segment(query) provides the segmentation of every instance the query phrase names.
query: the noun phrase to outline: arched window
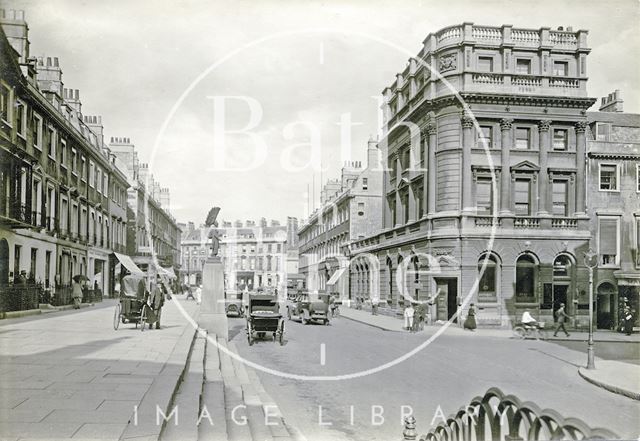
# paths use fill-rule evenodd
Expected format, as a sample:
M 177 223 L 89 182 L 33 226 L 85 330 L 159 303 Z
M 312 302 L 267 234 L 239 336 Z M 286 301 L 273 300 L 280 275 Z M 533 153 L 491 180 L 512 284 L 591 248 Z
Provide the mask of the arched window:
M 536 303 L 535 288 L 536 267 L 537 265 L 535 259 L 530 254 L 523 254 L 518 259 L 516 263 L 516 290 L 515 297 L 517 303 Z
M 553 274 L 554 278 L 571 277 L 572 273 L 572 262 L 568 255 L 560 254 L 562 255 L 558 255 L 554 261 L 553 268 Z
M 496 257 L 490 254 L 482 256 L 478 261 L 478 276 L 479 280 L 478 289 L 478 302 L 493 302 L 497 301 L 497 288 L 498 284 L 497 281 L 498 273 L 497 271 L 498 265 Z

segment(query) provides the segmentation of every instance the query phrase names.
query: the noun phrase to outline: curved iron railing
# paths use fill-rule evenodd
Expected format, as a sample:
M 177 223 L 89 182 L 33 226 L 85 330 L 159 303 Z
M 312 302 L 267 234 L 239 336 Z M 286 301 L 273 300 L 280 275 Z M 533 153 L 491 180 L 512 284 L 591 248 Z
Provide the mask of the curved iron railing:
M 478 396 L 471 400 L 470 404 L 457 411 L 425 435 L 419 437 L 419 441 L 458 441 L 475 440 L 479 441 L 490 440 L 518 441 L 549 440 L 604 440 L 621 439 L 614 433 L 604 428 L 592 428 L 580 419 L 564 417 L 554 410 L 548 409 L 541 410 L 537 405 L 531 402 L 523 402 L 514 395 L 506 395 L 499 389 L 494 387 L 488 390 L 482 397 Z M 415 416 L 405 418 L 403 436 L 403 441 L 415 441 L 418 437 Z

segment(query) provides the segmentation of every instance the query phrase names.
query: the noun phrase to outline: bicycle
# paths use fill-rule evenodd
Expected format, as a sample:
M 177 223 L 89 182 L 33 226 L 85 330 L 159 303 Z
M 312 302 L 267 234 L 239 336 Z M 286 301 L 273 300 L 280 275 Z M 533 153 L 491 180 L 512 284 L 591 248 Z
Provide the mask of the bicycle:
M 516 325 L 513 330 L 514 336 L 519 339 L 534 338 L 538 340 L 548 340 L 548 335 L 544 328 L 545 324 L 544 322 L 539 322 L 534 325 L 520 324 Z

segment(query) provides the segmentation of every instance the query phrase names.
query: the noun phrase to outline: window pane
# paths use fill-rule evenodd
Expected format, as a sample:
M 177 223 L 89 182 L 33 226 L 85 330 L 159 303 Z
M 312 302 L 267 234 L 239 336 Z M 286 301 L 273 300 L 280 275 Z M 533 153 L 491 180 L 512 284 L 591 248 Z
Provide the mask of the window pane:
M 478 214 L 490 214 L 492 210 L 492 190 L 491 179 L 481 178 L 477 180 L 476 191 L 476 205 Z
M 478 70 L 484 72 L 493 72 L 493 58 L 491 57 L 479 57 L 478 60 Z
M 566 216 L 568 215 L 567 198 L 568 193 L 567 190 L 568 186 L 566 181 L 554 181 L 552 185 L 553 199 L 553 215 Z
M 530 184 L 529 180 L 524 180 L 520 179 L 515 181 L 515 193 L 514 197 L 515 207 L 515 214 L 523 216 L 527 216 L 530 215 Z
M 531 60 L 519 59 L 518 58 L 516 68 L 516 72 L 519 74 L 530 74 L 531 72 Z
M 556 150 L 566 150 L 568 142 L 567 141 L 567 130 L 563 129 L 554 129 L 553 148 Z
M 534 302 L 535 300 L 534 286 L 535 278 L 535 263 L 534 265 L 526 255 L 517 260 L 516 271 L 516 302 Z
M 555 76 L 567 76 L 568 74 L 568 64 L 565 62 L 559 62 L 555 61 L 554 64 L 553 68 L 553 72 Z
M 530 130 L 527 128 L 516 128 L 516 143 L 515 147 L 521 149 L 529 149 L 530 145 Z
M 485 147 L 490 148 L 492 147 L 492 128 L 489 126 L 481 126 L 478 135 L 478 147 L 483 148 Z
M 600 190 L 617 190 L 617 166 L 612 164 L 604 164 L 600 166 Z
M 614 218 L 599 218 L 599 252 L 602 264 L 615 264 L 618 247 L 618 219 Z

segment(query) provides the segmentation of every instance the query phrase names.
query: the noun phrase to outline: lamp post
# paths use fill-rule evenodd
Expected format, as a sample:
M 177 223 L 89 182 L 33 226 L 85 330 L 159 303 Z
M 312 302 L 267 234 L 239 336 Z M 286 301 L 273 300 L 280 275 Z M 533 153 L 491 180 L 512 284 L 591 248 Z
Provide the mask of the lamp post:
M 593 325 L 593 270 L 597 265 L 597 254 L 590 248 L 584 255 L 584 262 L 589 271 L 589 329 L 587 357 L 587 369 L 595 369 L 594 354 Z

